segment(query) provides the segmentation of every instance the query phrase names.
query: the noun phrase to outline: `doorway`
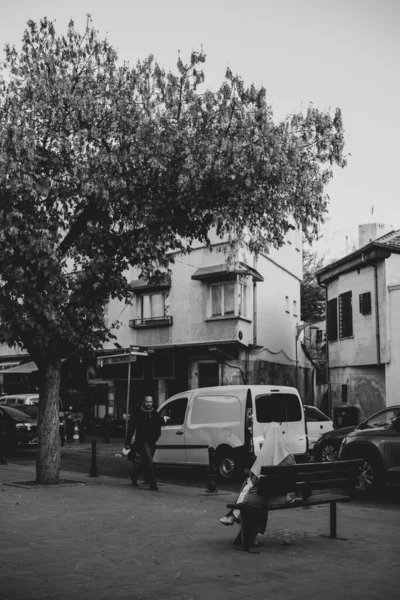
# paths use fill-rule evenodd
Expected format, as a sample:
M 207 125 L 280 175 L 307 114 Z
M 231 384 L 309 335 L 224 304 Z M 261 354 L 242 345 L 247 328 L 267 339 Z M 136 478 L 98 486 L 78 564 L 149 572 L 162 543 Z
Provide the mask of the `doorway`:
M 206 387 L 219 386 L 219 367 L 218 363 L 214 362 L 198 362 L 198 376 L 199 384 L 198 384 L 200 388 Z

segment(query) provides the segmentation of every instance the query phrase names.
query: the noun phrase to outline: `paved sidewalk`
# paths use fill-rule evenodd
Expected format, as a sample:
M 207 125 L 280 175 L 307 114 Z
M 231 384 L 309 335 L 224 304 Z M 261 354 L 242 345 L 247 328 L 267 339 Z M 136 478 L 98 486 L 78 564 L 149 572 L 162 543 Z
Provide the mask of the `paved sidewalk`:
M 270 600 L 393 599 L 398 597 L 398 572 L 400 525 L 400 508 L 363 508 L 350 504 L 338 505 L 338 534 L 347 537 L 347 541 L 333 540 L 318 535 L 329 531 L 329 506 L 271 512 L 267 533 L 261 540 L 259 556 L 233 551 L 231 542 L 238 531 L 236 527 L 223 527 L 219 522 L 227 503 L 236 497 L 232 492 L 207 493 L 202 489 L 161 483 L 159 492 L 151 492 L 146 485 L 134 488 L 125 480 L 108 477 L 91 478 L 86 475 L 63 471 L 60 477 L 82 483 L 49 487 L 16 486 L 11 483 L 32 481 L 35 475 L 31 467 L 9 464 L 0 466 L 0 517 L 1 521 L 0 570 L 0 595 L 3 600 L 67 600 L 110 600 L 115 599 L 172 600 L 241 600 L 259 597 Z

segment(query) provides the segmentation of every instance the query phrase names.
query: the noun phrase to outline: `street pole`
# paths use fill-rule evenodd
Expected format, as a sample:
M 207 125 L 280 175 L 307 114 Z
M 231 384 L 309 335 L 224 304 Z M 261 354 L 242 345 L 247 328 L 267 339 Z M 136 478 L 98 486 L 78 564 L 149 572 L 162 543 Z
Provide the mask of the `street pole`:
M 298 385 L 298 342 L 300 334 L 305 328 L 310 327 L 310 331 L 312 329 L 318 329 L 318 327 L 311 323 L 304 323 L 300 325 L 297 322 L 296 326 L 295 343 L 295 386 L 297 389 Z
M 128 430 L 129 416 L 130 394 L 131 372 L 131 357 L 132 347 L 130 344 L 129 348 L 129 352 L 128 371 L 127 392 L 126 403 L 126 412 L 125 419 L 126 417 L 126 422 L 125 429 L 126 427 L 125 437 L 127 436 Z

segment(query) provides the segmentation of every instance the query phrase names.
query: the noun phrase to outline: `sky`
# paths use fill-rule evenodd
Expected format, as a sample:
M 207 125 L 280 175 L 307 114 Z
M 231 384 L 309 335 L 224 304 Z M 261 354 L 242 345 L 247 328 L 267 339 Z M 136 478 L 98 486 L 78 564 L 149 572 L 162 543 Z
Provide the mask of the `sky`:
M 203 49 L 208 57 L 204 68 L 207 86 L 214 91 L 222 83 L 227 66 L 242 77 L 246 85 L 264 86 L 276 120 L 284 119 L 288 114 L 306 109 L 310 103 L 322 110 L 342 109 L 348 164 L 344 170 L 337 168 L 327 190 L 330 197 L 329 214 L 320 232 L 321 238 L 314 248 L 322 254 L 334 243 L 339 244 L 347 236 L 355 236 L 359 224 L 374 222 L 386 223 L 400 229 L 400 194 L 398 189 L 400 122 L 400 0 L 66 0 L 0 0 L 0 61 L 4 58 L 3 49 L 6 42 L 19 47 L 28 19 L 39 21 L 43 16 L 55 21 L 57 33 L 64 34 L 71 17 L 80 30 L 84 29 L 87 13 L 91 14 L 94 26 L 117 50 L 120 58 L 133 64 L 152 53 L 165 69 L 174 69 L 179 51 L 183 59 L 189 58 L 192 51 Z

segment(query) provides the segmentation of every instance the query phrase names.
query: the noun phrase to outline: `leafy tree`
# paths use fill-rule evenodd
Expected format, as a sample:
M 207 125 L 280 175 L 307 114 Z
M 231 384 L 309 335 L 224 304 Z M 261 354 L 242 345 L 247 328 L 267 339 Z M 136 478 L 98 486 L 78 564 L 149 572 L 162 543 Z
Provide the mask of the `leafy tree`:
M 61 357 L 77 356 L 100 347 L 110 335 L 103 321 L 103 306 L 109 297 L 129 300 L 130 293 L 124 273 L 129 264 L 139 267 L 144 278 L 158 276 L 169 267 L 172 249 L 187 252 L 194 238 L 209 244 L 208 233 L 213 227 L 219 236 L 228 236 L 232 244 L 246 243 L 256 252 L 273 244 L 279 248 L 292 224 L 300 225 L 310 241 L 328 208 L 324 188 L 332 175 L 333 164 L 344 167 L 342 122 L 339 109 L 331 116 L 310 106 L 305 114 L 294 114 L 275 124 L 264 88 L 247 87 L 229 68 L 221 86 L 215 93 L 204 88 L 201 66 L 205 61 L 204 52 L 193 52 L 187 65 L 179 57 L 176 72 L 165 72 L 151 56 L 133 66 L 118 63 L 117 51 L 93 29 L 90 18 L 81 34 L 71 20 L 65 36 L 56 34 L 54 24 L 45 18 L 38 24 L 29 20 L 20 51 L 6 45 L 3 77 L 0 81 L 0 337 L 3 341 L 25 347 L 37 364 L 41 380 L 38 427 L 39 435 L 37 482 L 49 484 L 58 482 L 60 459 L 58 432 L 58 399 Z
M 304 250 L 303 255 L 303 280 L 301 286 L 301 320 L 308 323 L 314 323 L 325 319 L 325 292 L 323 288 L 319 286 L 316 277 L 316 272 L 324 266 L 324 259 L 317 256 L 317 253 L 309 250 Z

